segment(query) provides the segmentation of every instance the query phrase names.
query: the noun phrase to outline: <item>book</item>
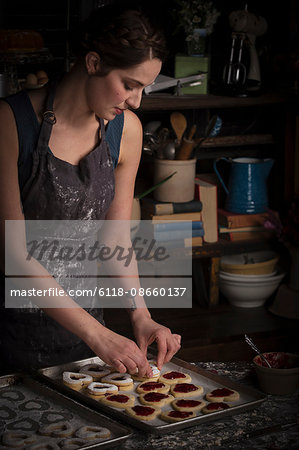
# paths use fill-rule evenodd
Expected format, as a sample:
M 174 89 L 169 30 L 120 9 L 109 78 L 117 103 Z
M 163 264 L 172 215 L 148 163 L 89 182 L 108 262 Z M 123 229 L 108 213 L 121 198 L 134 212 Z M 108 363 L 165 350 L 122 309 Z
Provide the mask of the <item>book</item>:
M 142 214 L 142 219 L 145 220 L 151 220 L 153 224 L 154 223 L 159 223 L 173 221 L 202 221 L 202 213 L 200 212 L 193 212 L 183 213 L 171 214 L 155 215 L 149 212 L 143 211 Z
M 201 221 L 170 221 L 168 222 L 156 223 L 152 226 L 154 226 L 154 231 L 158 232 L 159 231 L 166 231 L 170 232 L 173 230 L 191 230 L 202 229 L 203 227 L 203 222 Z
M 220 208 L 218 208 L 218 224 L 225 227 L 230 228 L 242 227 L 251 226 L 256 226 L 263 225 L 268 216 L 269 213 L 266 211 L 262 213 L 250 214 L 241 214 L 230 212 Z M 271 210 L 271 214 L 275 214 L 279 218 L 278 212 Z
M 222 233 L 218 236 L 222 239 L 230 241 L 261 241 L 273 239 L 275 237 L 275 233 L 271 231 L 264 228 L 262 230 L 240 231 L 233 231 Z
M 264 228 L 266 227 L 260 226 L 248 226 L 231 228 L 219 226 L 219 232 L 220 234 L 225 233 L 247 232 L 252 231 L 270 231 Z
M 203 239 L 200 235 L 196 237 L 170 240 L 161 241 L 157 241 L 157 246 L 163 246 L 167 248 L 173 248 L 171 249 L 178 248 L 189 248 L 203 245 Z
M 203 237 L 204 235 L 204 229 L 203 228 L 199 229 L 196 229 L 192 230 L 192 236 L 190 235 L 191 233 L 188 233 L 188 236 L 185 230 L 177 230 L 167 231 L 169 230 L 163 231 L 154 231 L 154 239 L 157 241 L 163 241 L 179 239 L 198 237 Z
M 217 205 L 217 184 L 213 181 L 213 177 L 210 181 L 206 175 L 210 174 L 197 174 L 195 178 L 195 199 L 199 199 L 202 203 L 202 216 L 203 226 L 205 233 L 203 238 L 205 242 L 209 243 L 213 243 L 218 241 L 218 228 Z
M 150 197 L 144 197 L 141 201 L 141 209 L 149 212 L 155 215 L 172 214 L 188 212 L 197 212 L 202 210 L 202 204 L 200 200 L 192 200 L 188 202 L 176 203 L 168 203 L 160 202 Z

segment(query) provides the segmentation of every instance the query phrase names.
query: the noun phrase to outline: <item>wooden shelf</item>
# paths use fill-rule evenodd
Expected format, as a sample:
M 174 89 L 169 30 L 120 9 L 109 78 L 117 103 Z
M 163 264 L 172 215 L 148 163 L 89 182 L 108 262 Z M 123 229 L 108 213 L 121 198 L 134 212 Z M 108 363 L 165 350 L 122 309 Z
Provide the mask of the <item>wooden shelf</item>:
M 286 96 L 274 93 L 266 93 L 256 97 L 248 97 L 244 98 L 236 97 L 231 97 L 212 95 L 183 95 L 179 96 L 167 94 L 154 94 L 144 95 L 141 102 L 140 111 L 155 111 L 183 109 L 208 109 L 239 108 L 257 106 L 263 106 L 286 103 L 288 100 Z

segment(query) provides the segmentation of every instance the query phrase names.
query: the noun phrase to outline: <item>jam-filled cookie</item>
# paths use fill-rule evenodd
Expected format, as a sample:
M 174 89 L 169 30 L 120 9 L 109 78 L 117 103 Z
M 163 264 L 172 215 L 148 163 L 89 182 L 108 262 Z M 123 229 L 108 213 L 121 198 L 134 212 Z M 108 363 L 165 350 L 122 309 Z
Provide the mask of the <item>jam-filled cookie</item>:
M 228 404 L 221 402 L 211 402 L 213 403 L 208 403 L 202 410 L 203 413 L 206 414 L 215 412 L 227 409 L 229 409 L 230 406 Z
M 205 401 L 192 399 L 174 399 L 176 400 L 172 401 L 171 405 L 175 410 L 182 411 L 186 411 L 188 412 L 193 411 L 198 411 L 205 407 L 207 403 Z
M 176 384 L 171 386 L 170 391 L 173 396 L 177 398 L 189 397 L 194 396 L 198 396 L 202 394 L 203 392 L 203 387 L 198 385 L 195 385 L 191 383 L 178 383 Z
M 122 394 L 118 393 L 120 394 L 110 394 L 101 398 L 100 401 L 104 404 L 109 406 L 118 408 L 123 409 L 133 406 L 135 401 L 135 397 L 133 395 L 127 394 Z
M 157 381 L 153 381 L 151 382 L 144 382 L 139 384 L 136 389 L 137 392 L 140 393 L 155 392 L 168 393 L 170 388 L 170 385 Z
M 206 399 L 211 402 L 224 402 L 222 401 L 233 402 L 239 400 L 240 396 L 238 392 L 237 391 L 226 388 L 218 388 L 206 394 Z
M 133 387 L 133 380 L 130 374 L 126 373 L 122 373 L 114 372 L 102 378 L 101 380 L 103 383 L 114 384 L 118 386 L 119 390 L 131 390 Z
M 172 384 L 183 383 L 181 382 L 187 383 L 191 382 L 191 378 L 189 375 L 182 372 L 174 371 L 170 371 L 166 372 L 160 376 L 159 381 L 160 381 L 167 384 L 174 385 Z
M 63 383 L 67 386 L 75 390 L 79 390 L 83 387 L 87 386 L 89 384 L 93 381 L 93 378 L 89 375 L 81 373 L 75 372 L 74 372 L 67 371 L 63 372 Z
M 100 364 L 96 363 L 91 363 L 85 365 L 80 368 L 79 373 L 83 373 L 92 376 L 93 380 L 93 381 L 97 381 L 112 372 L 112 367 L 104 366 Z
M 117 393 L 118 392 L 118 388 L 119 387 L 114 384 L 105 383 L 99 382 L 92 382 L 87 386 L 86 391 L 90 396 L 95 397 L 99 397 L 103 396 L 107 394 Z
M 161 413 L 160 418 L 165 421 L 170 422 L 177 422 L 196 417 L 196 415 L 194 411 L 187 411 L 169 410 L 171 411 L 166 411 Z
M 137 374 L 133 374 L 132 377 L 135 381 L 156 381 L 159 379 L 160 375 L 160 371 L 154 362 L 149 361 L 149 364 L 152 370 L 152 377 L 142 377 L 138 376 L 138 372 Z
M 126 409 L 126 412 L 131 416 L 139 420 L 149 421 L 155 419 L 161 412 L 160 408 L 156 406 L 135 405 L 137 406 L 130 407 Z
M 149 393 L 141 394 L 139 397 L 140 402 L 145 405 L 152 405 L 156 406 L 161 407 L 170 403 L 175 399 L 172 395 L 160 393 L 161 392 L 147 392 Z

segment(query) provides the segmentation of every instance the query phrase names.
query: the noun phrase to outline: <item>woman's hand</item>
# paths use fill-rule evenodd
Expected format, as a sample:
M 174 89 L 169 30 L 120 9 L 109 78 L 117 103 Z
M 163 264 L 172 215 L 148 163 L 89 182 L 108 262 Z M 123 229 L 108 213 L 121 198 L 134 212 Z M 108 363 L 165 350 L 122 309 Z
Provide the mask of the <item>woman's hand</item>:
M 152 372 L 145 353 L 137 346 L 135 342 L 108 329 L 103 327 L 100 334 L 99 333 L 93 334 L 93 342 L 88 344 L 93 351 L 107 364 L 115 368 L 115 370 L 121 373 L 127 372 L 131 374 L 135 374 L 138 371 L 139 376 L 144 377 L 148 377 L 152 375 Z
M 148 346 L 155 342 L 157 343 L 158 354 L 157 355 L 157 365 L 160 370 L 164 363 L 168 363 L 181 346 L 181 336 L 177 334 L 172 334 L 170 329 L 157 323 L 148 316 L 143 317 L 138 317 L 138 320 L 132 320 L 132 324 L 135 336 L 139 347 L 143 354 L 146 356 Z

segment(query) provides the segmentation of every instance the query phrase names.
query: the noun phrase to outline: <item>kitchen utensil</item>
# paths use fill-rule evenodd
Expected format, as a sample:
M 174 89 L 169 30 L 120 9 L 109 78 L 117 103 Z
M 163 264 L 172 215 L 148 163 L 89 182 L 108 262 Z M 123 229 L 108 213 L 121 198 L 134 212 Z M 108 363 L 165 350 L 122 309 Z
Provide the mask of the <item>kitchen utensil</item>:
M 245 334 L 244 336 L 245 338 L 246 343 L 254 350 L 267 365 L 270 369 L 271 367 L 271 366 L 269 362 L 265 357 L 260 351 L 250 338 Z
M 176 171 L 174 172 L 162 180 L 161 181 L 150 188 L 136 197 L 139 201 L 141 199 L 153 191 L 165 182 L 169 180 L 172 176 L 176 174 Z
M 148 122 L 144 127 L 144 135 L 154 135 L 158 129 L 161 125 L 161 122 L 159 121 L 150 121 L 152 122 Z
M 214 115 L 209 121 L 206 127 L 204 136 L 199 138 L 195 140 L 195 144 L 198 146 L 202 145 L 202 143 L 210 137 L 214 137 L 218 135 L 222 127 L 222 120 L 220 116 L 216 115 Z
M 175 159 L 180 160 L 186 160 L 190 158 L 195 144 L 193 138 L 197 128 L 196 124 L 193 124 L 191 128 L 187 139 L 183 137 L 183 140 L 177 152 Z
M 169 160 L 173 160 L 175 157 L 176 150 L 175 146 L 175 142 L 172 140 L 168 142 L 167 142 L 164 148 L 163 149 L 163 154 L 165 159 Z
M 178 143 L 180 143 L 184 133 L 187 127 L 187 121 L 185 117 L 182 113 L 178 112 L 173 112 L 170 117 L 170 121 L 173 129 L 177 137 Z
M 267 183 L 267 178 L 272 167 L 274 160 L 269 158 L 265 159 L 249 158 L 244 157 L 231 159 L 232 158 L 220 157 L 214 161 L 213 168 L 227 195 L 225 207 L 226 210 L 237 213 L 258 213 L 266 211 L 268 206 Z M 226 186 L 217 168 L 217 164 L 221 160 L 231 164 L 228 188 Z

